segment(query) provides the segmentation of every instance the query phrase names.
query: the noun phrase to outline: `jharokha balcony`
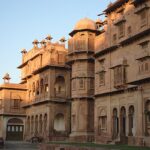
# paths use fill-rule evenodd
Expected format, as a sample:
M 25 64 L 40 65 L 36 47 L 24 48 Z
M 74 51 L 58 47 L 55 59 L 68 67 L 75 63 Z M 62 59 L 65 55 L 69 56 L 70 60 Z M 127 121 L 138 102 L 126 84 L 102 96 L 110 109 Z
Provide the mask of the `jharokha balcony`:
M 25 110 L 20 107 L 12 107 L 5 109 L 4 107 L 4 110 L 0 113 L 7 114 L 11 114 L 16 115 L 14 114 L 19 115 L 17 114 L 21 115 L 25 115 Z
M 29 99 L 27 100 L 29 101 L 25 101 L 22 103 L 22 107 L 29 107 L 31 105 L 36 105 L 41 103 L 45 103 L 52 100 L 56 100 L 61 99 L 65 100 L 66 98 L 66 92 L 64 91 L 55 91 L 53 96 L 51 98 L 47 95 L 49 94 L 47 93 L 41 95 L 37 95 Z
M 61 92 L 57 91 L 55 93 L 55 98 L 64 98 L 65 100 L 66 96 L 66 92 L 62 91 Z

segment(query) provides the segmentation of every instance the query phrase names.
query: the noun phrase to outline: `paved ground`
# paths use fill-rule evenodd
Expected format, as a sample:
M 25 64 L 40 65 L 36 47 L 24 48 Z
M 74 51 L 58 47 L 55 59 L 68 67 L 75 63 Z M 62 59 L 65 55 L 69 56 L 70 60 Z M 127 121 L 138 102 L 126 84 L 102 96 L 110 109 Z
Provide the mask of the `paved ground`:
M 39 146 L 37 144 L 33 144 L 25 142 L 16 142 L 12 141 L 14 142 L 10 141 L 6 141 L 5 144 L 4 148 L 0 148 L 0 150 L 39 150 Z
M 13 141 L 7 141 L 6 140 L 5 145 L 2 149 L 0 146 L 0 150 L 49 150 L 53 149 L 60 150 L 61 148 L 68 147 L 66 144 L 66 146 L 50 145 L 42 144 L 40 147 L 40 144 L 34 144 L 27 142 L 21 142 L 15 141 L 17 142 Z M 91 150 L 89 149 L 94 150 L 107 150 L 109 149 L 99 148 L 95 149 L 87 148 L 83 148 L 82 149 L 83 150 Z M 74 147 L 74 145 L 72 149 L 75 150 L 82 150 L 80 149 L 82 148 L 77 147 Z M 117 150 L 119 149 L 114 149 Z

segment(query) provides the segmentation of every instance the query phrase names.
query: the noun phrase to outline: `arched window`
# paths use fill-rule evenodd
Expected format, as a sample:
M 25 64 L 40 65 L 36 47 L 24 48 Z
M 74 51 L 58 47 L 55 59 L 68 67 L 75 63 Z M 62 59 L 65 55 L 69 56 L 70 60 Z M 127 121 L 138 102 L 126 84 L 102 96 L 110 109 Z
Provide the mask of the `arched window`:
M 57 114 L 54 119 L 54 130 L 59 131 L 65 131 L 65 124 L 64 115 L 62 114 Z
M 44 87 L 44 82 L 42 78 L 40 81 L 40 92 L 43 93 L 43 87 L 44 89 L 43 85 Z
M 48 92 L 49 91 L 48 82 L 48 77 L 47 75 L 44 79 L 44 86 L 45 92 Z
M 84 78 L 80 78 L 79 81 L 79 87 L 80 89 L 84 89 L 84 83 L 85 85 L 84 80 Z
M 36 95 L 39 95 L 39 81 L 37 81 L 36 84 Z
M 9 119 L 8 124 L 18 124 L 22 125 L 23 123 L 24 122 L 20 119 L 16 118 L 11 118 L 13 119 Z
M 55 88 L 54 86 L 55 90 L 55 96 L 57 97 L 64 98 L 66 95 L 66 89 L 65 80 L 63 76 L 58 76 L 56 79 L 55 84 Z
M 76 90 L 76 79 L 72 79 L 72 90 Z
M 147 104 L 147 120 L 150 125 L 150 101 L 148 101 Z
M 76 122 L 76 115 L 74 114 L 72 114 L 72 119 L 71 117 L 72 124 L 71 122 L 72 127 L 71 127 L 73 132 L 74 130 L 75 132 Z
M 31 99 L 31 89 L 30 91 L 29 89 L 28 94 L 29 99 Z
M 102 108 L 102 109 L 99 110 L 98 121 L 98 134 L 101 135 L 99 134 L 103 133 L 107 131 L 107 115 L 106 110 Z
M 33 96 L 35 96 L 35 82 L 33 82 L 32 86 Z

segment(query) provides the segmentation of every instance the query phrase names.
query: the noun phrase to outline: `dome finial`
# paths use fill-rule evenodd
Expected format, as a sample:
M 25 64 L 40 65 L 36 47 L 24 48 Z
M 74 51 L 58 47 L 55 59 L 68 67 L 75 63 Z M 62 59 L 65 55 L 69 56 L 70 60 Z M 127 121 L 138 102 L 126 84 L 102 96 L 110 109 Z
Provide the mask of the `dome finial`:
M 61 43 L 65 43 L 66 41 L 65 37 L 63 37 L 59 40 Z
M 3 78 L 4 82 L 5 83 L 9 83 L 10 79 L 11 79 L 9 74 L 7 73 L 6 73 Z
M 52 37 L 51 35 L 48 35 L 45 39 L 50 42 L 53 38 Z
M 37 46 L 38 47 L 39 42 L 36 38 L 32 43 L 36 49 Z
M 43 40 L 40 42 L 41 46 L 42 47 L 46 47 L 46 42 L 47 41 Z
M 21 51 L 22 54 L 26 54 L 27 53 L 26 49 L 23 48 Z

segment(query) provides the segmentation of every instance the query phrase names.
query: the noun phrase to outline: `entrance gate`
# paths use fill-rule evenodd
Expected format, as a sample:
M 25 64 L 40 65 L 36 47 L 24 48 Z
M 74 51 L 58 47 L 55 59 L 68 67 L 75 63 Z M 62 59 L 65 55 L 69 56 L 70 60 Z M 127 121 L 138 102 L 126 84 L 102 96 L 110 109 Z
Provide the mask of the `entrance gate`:
M 23 140 L 23 129 L 24 131 L 23 121 L 22 120 L 17 118 L 12 118 L 14 119 L 10 119 L 7 124 L 6 135 L 6 140 L 14 141 L 18 141 Z

